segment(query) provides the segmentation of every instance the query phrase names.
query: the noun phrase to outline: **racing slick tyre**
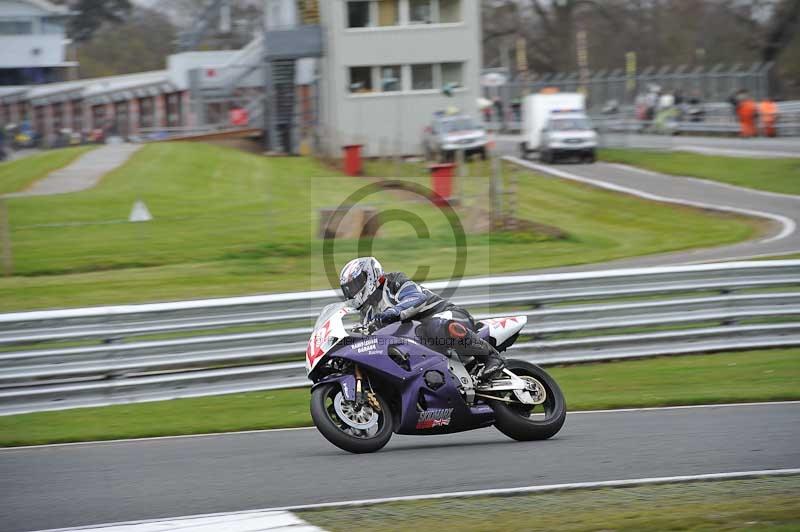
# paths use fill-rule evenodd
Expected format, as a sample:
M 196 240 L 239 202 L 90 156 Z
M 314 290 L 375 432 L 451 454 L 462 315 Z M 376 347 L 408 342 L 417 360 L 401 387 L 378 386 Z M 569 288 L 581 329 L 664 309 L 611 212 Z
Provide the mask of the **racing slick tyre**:
M 494 411 L 495 415 L 495 427 L 510 438 L 520 441 L 528 441 L 548 439 L 557 433 L 564 424 L 567 411 L 566 404 L 563 394 L 555 380 L 539 366 L 521 360 L 507 359 L 505 368 L 521 378 L 537 382 L 545 392 L 545 398 L 541 404 L 531 405 L 515 402 L 492 400 L 487 401 Z M 507 392 L 507 399 L 514 399 L 513 392 Z
M 335 446 L 352 453 L 368 453 L 378 451 L 387 444 L 393 434 L 393 417 L 388 404 L 377 392 L 373 395 L 381 409 L 376 409 L 368 403 L 359 405 L 355 402 L 345 400 L 338 383 L 326 383 L 312 389 L 310 410 L 313 422 L 322 435 Z

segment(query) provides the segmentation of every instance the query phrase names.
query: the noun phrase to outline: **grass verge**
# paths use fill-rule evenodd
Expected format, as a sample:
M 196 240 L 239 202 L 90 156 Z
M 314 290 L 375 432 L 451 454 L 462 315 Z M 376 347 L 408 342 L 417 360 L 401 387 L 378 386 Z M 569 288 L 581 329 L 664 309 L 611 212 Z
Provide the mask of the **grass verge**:
M 302 511 L 298 516 L 308 522 L 334 532 L 351 530 L 356 521 L 360 530 L 388 532 L 410 530 L 456 530 L 465 532 L 495 530 L 531 531 L 537 530 L 584 531 L 609 530 L 622 531 L 703 530 L 797 530 L 800 525 L 800 500 L 796 497 L 800 486 L 800 476 L 764 478 L 571 491 L 500 497 L 482 497 L 390 503 L 371 506 Z
M 147 145 L 120 168 L 108 175 L 96 188 L 75 194 L 9 200 L 14 275 L 0 280 L 0 311 L 157 301 L 324 288 L 329 286 L 322 262 L 322 242 L 317 236 L 320 209 L 336 206 L 372 180 L 340 176 L 312 160 L 300 158 L 267 158 L 215 146 L 172 143 Z M 524 222 L 558 228 L 565 238 L 531 230 L 489 235 L 480 225 L 488 207 L 488 166 L 478 162 L 470 168 L 473 177 L 458 180 L 461 193 L 470 202 L 457 213 L 467 229 L 465 275 L 481 275 L 606 261 L 620 258 L 738 242 L 753 237 L 761 228 L 760 223 L 746 218 L 650 202 L 524 171 L 508 165 L 505 175 L 518 177 L 515 216 Z M 362 201 L 388 214 L 404 213 L 410 216 L 385 223 L 371 250 L 389 269 L 415 272 L 423 264 L 429 271 L 417 281 L 451 278 L 458 250 L 448 219 L 436 208 L 418 198 L 391 191 L 381 191 Z M 336 242 L 334 263 L 341 266 L 367 242 L 353 239 Z M 145 223 L 126 223 L 131 207 L 138 198 L 145 201 L 155 220 Z M 424 165 L 401 165 L 397 174 L 427 185 Z M 367 165 L 367 171 L 380 178 L 391 175 L 395 167 Z M 429 233 L 421 238 L 408 218 L 424 221 Z
M 46 176 L 50 173 L 69 164 L 85 153 L 95 148 L 95 146 L 80 146 L 47 151 L 28 156 L 21 159 L 0 163 L 0 194 L 22 191 L 34 182 Z
M 731 157 L 704 155 L 685 152 L 671 152 L 623 149 L 603 149 L 600 153 L 600 159 L 607 162 L 622 163 L 666 174 L 695 177 L 717 181 L 743 187 L 787 194 L 800 194 L 800 158 L 785 158 L 779 159 Z
M 666 357 L 651 359 L 560 367 L 549 369 L 564 391 L 570 410 L 579 410 L 800 399 L 800 348 L 719 354 Z M 62 442 L 85 441 L 306 426 L 311 423 L 308 411 L 308 389 L 269 391 L 96 408 L 88 408 L 0 417 L 0 446 L 29 445 Z

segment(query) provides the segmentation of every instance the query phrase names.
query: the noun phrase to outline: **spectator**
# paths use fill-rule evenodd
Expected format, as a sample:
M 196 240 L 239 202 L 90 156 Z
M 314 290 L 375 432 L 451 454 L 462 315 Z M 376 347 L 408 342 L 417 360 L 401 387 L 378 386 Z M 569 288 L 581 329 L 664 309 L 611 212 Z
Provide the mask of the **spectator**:
M 778 116 L 778 112 L 777 105 L 768 96 L 759 104 L 758 112 L 761 122 L 762 130 L 762 134 L 768 137 L 776 137 L 777 135 L 776 124 Z
M 747 91 L 741 91 L 737 111 L 740 123 L 740 130 L 742 138 L 749 138 L 757 136 L 756 122 L 758 115 L 758 109 L 756 103 Z
M 729 100 L 728 100 L 732 107 L 732 111 L 734 118 L 738 118 L 739 114 L 739 105 L 744 91 L 740 89 L 734 93 L 730 96 Z

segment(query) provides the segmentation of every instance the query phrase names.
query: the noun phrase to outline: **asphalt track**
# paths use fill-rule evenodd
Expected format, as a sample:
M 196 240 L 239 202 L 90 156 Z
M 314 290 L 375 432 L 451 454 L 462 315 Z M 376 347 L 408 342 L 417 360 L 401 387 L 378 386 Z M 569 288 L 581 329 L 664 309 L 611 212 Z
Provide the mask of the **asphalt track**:
M 511 157 L 507 158 L 533 170 L 556 177 L 636 195 L 646 198 L 741 214 L 761 219 L 766 227 L 765 233 L 757 239 L 730 245 L 642 256 L 573 268 L 560 268 L 558 271 L 589 270 L 628 267 L 662 266 L 736 260 L 762 256 L 774 256 L 800 252 L 800 196 L 773 193 L 748 189 L 710 181 L 686 177 L 677 177 L 610 163 L 545 165 L 535 162 Z M 687 225 L 683 230 L 691 232 L 695 228 Z
M 760 138 L 744 139 L 732 137 L 713 137 L 654 135 L 647 135 L 632 133 L 610 133 L 601 136 L 601 142 L 608 147 L 687 151 L 712 155 L 747 157 L 800 157 L 800 137 Z M 496 137 L 498 146 L 506 155 L 515 155 L 519 153 L 519 145 L 522 140 L 522 135 L 500 135 Z
M 497 146 L 500 154 L 532 170 L 555 177 L 652 199 L 748 215 L 763 220 L 766 228 L 761 238 L 732 245 L 642 256 L 601 263 L 539 271 L 545 273 L 550 271 L 565 272 L 633 267 L 664 266 L 723 261 L 740 260 L 757 257 L 800 253 L 800 196 L 767 192 L 700 179 L 662 174 L 623 165 L 598 162 L 594 164 L 563 164 L 545 165 L 535 161 L 524 161 L 516 156 L 519 137 L 506 136 L 498 139 Z M 690 143 L 699 149 L 716 149 L 745 154 L 755 151 L 776 156 L 793 152 L 800 156 L 800 139 L 721 139 L 696 137 L 679 139 L 685 144 Z M 674 141 L 667 137 L 634 135 L 632 144 L 639 146 L 645 141 L 661 143 Z M 693 231 L 694 227 L 686 226 L 684 230 Z
M 416 437 L 396 436 L 383 451 L 369 455 L 349 455 L 332 446 L 313 429 L 261 432 L 0 450 L 0 477 L 2 481 L 0 529 L 8 532 L 177 516 L 405 495 L 578 482 L 800 467 L 800 403 L 771 404 L 570 414 L 563 430 L 550 441 L 522 443 L 511 441 L 493 428 L 447 436 Z

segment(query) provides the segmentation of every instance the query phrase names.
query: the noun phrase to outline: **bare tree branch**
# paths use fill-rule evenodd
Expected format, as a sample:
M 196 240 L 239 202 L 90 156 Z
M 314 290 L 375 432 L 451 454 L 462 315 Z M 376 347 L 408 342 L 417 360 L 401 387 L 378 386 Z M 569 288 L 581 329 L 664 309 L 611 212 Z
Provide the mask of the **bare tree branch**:
M 541 4 L 539 0 L 531 0 L 532 6 L 538 17 L 542 20 L 545 30 L 548 34 L 552 35 L 556 33 L 550 16 Z

